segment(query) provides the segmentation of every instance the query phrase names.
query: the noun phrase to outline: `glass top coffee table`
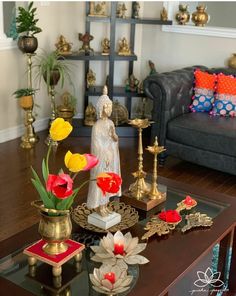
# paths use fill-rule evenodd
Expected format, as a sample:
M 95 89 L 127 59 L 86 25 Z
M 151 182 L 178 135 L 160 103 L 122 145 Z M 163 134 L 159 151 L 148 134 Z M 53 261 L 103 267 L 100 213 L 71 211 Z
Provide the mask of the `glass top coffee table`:
M 195 210 L 204 213 L 213 218 L 214 223 L 211 228 L 191 230 L 184 234 L 178 228 L 172 233 L 163 237 L 154 236 L 150 238 L 146 249 L 142 254 L 150 260 L 150 263 L 143 266 L 131 266 L 129 271 L 134 277 L 131 289 L 126 293 L 119 295 L 149 295 L 167 295 L 174 285 L 183 277 L 218 243 L 220 243 L 220 256 L 218 268 L 224 278 L 226 271 L 226 264 L 227 250 L 230 245 L 230 241 L 235 243 L 232 246 L 232 262 L 234 262 L 232 271 L 236 268 L 235 248 L 236 240 L 233 236 L 233 232 L 235 228 L 236 214 L 236 200 L 230 197 L 205 191 L 199 188 L 165 179 L 160 177 L 159 180 L 163 184 L 160 189 L 167 191 L 167 200 L 165 206 L 166 209 L 175 209 L 177 203 L 184 199 L 188 195 L 196 199 L 198 203 Z M 0 261 L 0 286 L 2 291 L 9 295 L 77 295 L 85 296 L 90 295 L 101 295 L 92 290 L 88 275 L 93 271 L 94 263 L 90 260 L 91 252 L 88 247 L 83 253 L 83 258 L 79 267 L 75 268 L 74 264 L 71 260 L 63 266 L 62 276 L 59 281 L 55 281 L 51 274 L 50 266 L 43 263 L 38 266 L 35 273 L 31 274 L 28 269 L 27 256 L 22 254 L 22 249 L 38 239 L 36 225 L 28 229 L 7 240 L 0 243 L 0 251 L 3 255 Z M 80 239 L 85 239 L 86 245 L 98 243 L 99 235 L 84 231 L 75 225 L 74 230 L 73 238 Z M 141 221 L 130 229 L 132 235 L 140 238 L 145 232 L 143 228 L 148 219 Z M 232 272 L 229 282 L 229 289 L 233 290 L 236 289 L 236 274 Z M 182 296 L 187 295 L 183 292 Z

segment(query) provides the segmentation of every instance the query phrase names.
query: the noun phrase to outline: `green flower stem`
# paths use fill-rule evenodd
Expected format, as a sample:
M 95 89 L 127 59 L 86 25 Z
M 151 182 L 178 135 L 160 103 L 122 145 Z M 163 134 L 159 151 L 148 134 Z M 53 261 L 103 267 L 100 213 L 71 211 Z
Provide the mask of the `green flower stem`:
M 49 145 L 46 158 L 46 164 L 47 174 L 49 174 L 49 157 L 51 152 L 52 144 L 50 141 Z

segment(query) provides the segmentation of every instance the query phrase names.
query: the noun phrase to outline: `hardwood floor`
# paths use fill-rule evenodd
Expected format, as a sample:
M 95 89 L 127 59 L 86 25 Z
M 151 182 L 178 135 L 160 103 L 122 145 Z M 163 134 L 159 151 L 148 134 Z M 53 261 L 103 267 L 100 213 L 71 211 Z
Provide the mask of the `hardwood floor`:
M 42 158 L 46 155 L 47 147 L 44 143 L 47 133 L 45 132 L 39 132 L 40 141 L 33 150 L 25 150 L 20 147 L 20 139 L 13 140 L 5 143 L 0 144 L 0 196 L 1 200 L 0 207 L 1 214 L 0 219 L 1 226 L 0 237 L 0 241 L 12 236 L 38 222 L 39 217 L 36 209 L 30 206 L 30 202 L 37 199 L 37 194 L 31 183 L 31 165 L 37 172 L 41 172 L 41 166 Z M 163 176 L 174 180 L 191 184 L 217 192 L 219 192 L 233 196 L 236 196 L 236 176 L 227 174 L 189 163 L 171 157 L 167 159 L 165 167 L 159 169 L 158 173 L 160 183 Z M 131 173 L 137 169 L 137 138 L 119 138 L 120 148 L 120 152 L 123 181 L 123 188 L 127 188 L 132 181 L 132 177 Z M 57 171 L 60 167 L 64 167 L 63 162 L 64 155 L 67 151 L 84 153 L 89 152 L 90 138 L 70 137 L 61 143 L 51 159 L 50 166 L 53 171 Z M 151 155 L 145 151 L 144 158 L 144 170 L 148 172 L 152 172 L 153 159 Z M 77 199 L 77 203 L 85 202 L 87 189 L 85 187 L 80 193 Z M 79 174 L 76 182 L 78 184 L 89 177 L 89 172 Z M 149 144 L 147 139 L 144 139 L 144 148 Z

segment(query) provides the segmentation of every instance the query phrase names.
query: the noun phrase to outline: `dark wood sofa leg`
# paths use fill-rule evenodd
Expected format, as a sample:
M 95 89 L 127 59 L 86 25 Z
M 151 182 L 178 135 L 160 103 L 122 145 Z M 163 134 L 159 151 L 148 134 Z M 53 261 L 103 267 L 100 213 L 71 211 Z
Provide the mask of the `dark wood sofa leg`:
M 160 155 L 158 159 L 158 163 L 159 167 L 164 167 L 165 162 L 167 157 L 164 155 Z

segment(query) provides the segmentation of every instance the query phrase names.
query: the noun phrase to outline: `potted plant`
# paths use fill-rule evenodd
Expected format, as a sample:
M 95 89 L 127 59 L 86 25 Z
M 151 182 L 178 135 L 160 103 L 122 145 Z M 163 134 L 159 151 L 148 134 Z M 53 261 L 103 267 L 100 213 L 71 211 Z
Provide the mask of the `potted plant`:
M 13 94 L 15 97 L 20 99 L 20 106 L 25 110 L 31 109 L 33 106 L 33 95 L 35 94 L 36 90 L 31 88 L 24 88 L 16 90 Z
M 16 19 L 17 29 L 17 33 L 22 34 L 24 34 L 18 38 L 18 46 L 20 50 L 24 53 L 34 53 L 38 46 L 38 42 L 36 37 L 34 35 L 41 32 L 43 30 L 42 29 L 36 26 L 38 20 L 35 15 L 36 11 L 37 8 L 33 8 L 33 2 L 30 2 L 26 9 L 23 7 L 18 7 L 18 15 Z
M 63 89 L 65 79 L 66 79 L 70 82 L 69 83 L 73 85 L 71 78 L 71 71 L 69 65 L 65 60 L 64 57 L 60 56 L 56 51 L 48 53 L 45 52 L 45 53 L 36 57 L 36 63 L 34 67 L 36 67 L 36 78 L 38 78 L 40 84 L 42 76 L 46 83 L 48 92 L 49 94 L 50 90 L 51 87 L 56 85 L 60 81 L 61 86 Z

